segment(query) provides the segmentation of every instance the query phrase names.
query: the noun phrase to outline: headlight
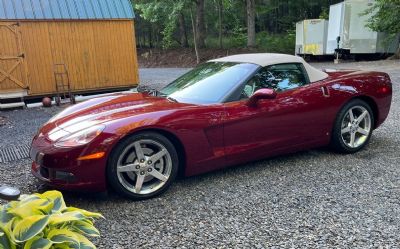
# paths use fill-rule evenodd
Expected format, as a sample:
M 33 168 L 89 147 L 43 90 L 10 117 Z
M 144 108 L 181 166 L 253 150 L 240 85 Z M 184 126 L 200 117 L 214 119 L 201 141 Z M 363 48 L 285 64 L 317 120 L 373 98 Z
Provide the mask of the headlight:
M 105 125 L 96 125 L 91 127 L 64 137 L 57 141 L 55 144 L 56 147 L 74 147 L 84 145 L 89 143 L 100 134 L 105 129 Z

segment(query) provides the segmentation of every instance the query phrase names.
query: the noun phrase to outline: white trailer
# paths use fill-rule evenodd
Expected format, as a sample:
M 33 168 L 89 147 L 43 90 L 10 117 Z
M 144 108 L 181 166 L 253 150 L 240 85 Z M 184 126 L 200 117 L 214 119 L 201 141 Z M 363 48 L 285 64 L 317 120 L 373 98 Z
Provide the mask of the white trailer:
M 323 19 L 310 19 L 302 21 L 296 23 L 296 43 L 295 54 L 301 56 L 317 56 L 326 54 L 326 47 L 328 27 L 328 21 Z
M 329 17 L 329 22 L 326 54 L 331 55 L 335 54 L 337 52 L 342 55 L 373 54 L 389 54 L 395 52 L 398 44 L 398 38 L 396 38 L 389 40 L 387 34 L 373 31 L 365 26 L 371 15 L 360 15 L 366 10 L 372 6 L 374 2 L 373 0 L 346 0 L 346 1 L 330 6 Z M 340 40 L 338 44 L 338 36 Z

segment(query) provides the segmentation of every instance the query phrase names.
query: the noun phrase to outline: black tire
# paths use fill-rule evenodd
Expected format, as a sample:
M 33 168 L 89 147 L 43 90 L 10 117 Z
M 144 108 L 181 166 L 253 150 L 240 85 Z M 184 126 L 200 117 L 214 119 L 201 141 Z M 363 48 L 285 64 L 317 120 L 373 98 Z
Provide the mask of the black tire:
M 119 194 L 125 197 L 129 198 L 133 200 L 142 200 L 151 198 L 161 194 L 165 192 L 170 186 L 175 179 L 177 175 L 179 166 L 179 160 L 178 155 L 174 146 L 166 137 L 158 133 L 152 132 L 141 132 L 133 135 L 121 141 L 113 150 L 108 160 L 106 172 L 109 185 Z M 172 167 L 167 181 L 164 182 L 164 185 L 155 191 L 147 194 L 139 194 L 129 190 L 121 183 L 118 176 L 117 169 L 118 161 L 124 150 L 136 142 L 142 140 L 152 140 L 160 144 L 165 147 L 169 154 L 172 163 Z M 158 180 L 155 177 L 154 180 Z M 138 176 L 137 174 L 136 180 Z
M 332 133 L 331 146 L 336 152 L 348 154 L 357 152 L 364 148 L 368 143 L 372 135 L 374 127 L 374 115 L 372 110 L 370 106 L 364 101 L 360 99 L 354 99 L 349 102 L 341 109 L 337 115 Z M 342 138 L 342 123 L 350 109 L 354 108 L 356 107 L 361 107 L 365 108 L 368 112 L 370 119 L 370 130 L 368 135 L 364 141 L 358 146 L 354 148 L 351 147 L 345 143 Z

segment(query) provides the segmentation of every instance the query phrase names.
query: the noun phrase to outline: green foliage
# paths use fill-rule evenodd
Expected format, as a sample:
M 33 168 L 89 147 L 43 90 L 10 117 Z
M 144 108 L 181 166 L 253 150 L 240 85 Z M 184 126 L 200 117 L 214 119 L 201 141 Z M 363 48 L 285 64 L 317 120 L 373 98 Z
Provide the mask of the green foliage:
M 43 194 L 37 194 L 21 196 L 20 201 L 13 201 L 3 206 L 0 206 L 0 249 L 54 249 L 58 248 L 73 249 L 89 249 L 96 248 L 85 236 L 95 237 L 99 236 L 99 232 L 94 226 L 94 218 L 104 218 L 101 214 L 91 212 L 84 210 L 71 207 L 66 207 L 62 194 L 57 191 L 49 191 Z
M 295 31 L 291 30 L 284 34 L 269 34 L 266 32 L 261 32 L 256 35 L 257 46 L 264 52 L 277 53 L 283 53 L 292 54 L 294 50 L 295 44 Z
M 319 19 L 323 19 L 328 20 L 329 18 L 329 12 L 328 8 L 324 7 L 323 7 L 321 12 L 319 16 Z
M 287 51 L 293 54 L 294 41 L 287 30 L 293 30 L 297 21 L 307 19 L 322 18 L 327 19 L 330 5 L 344 0 L 310 0 L 306 1 L 290 0 L 285 1 L 277 0 L 256 0 L 256 30 L 259 47 L 257 48 L 268 51 Z M 137 0 L 135 3 L 136 14 L 139 15 L 135 24 L 138 43 L 144 46 L 159 46 L 164 48 L 179 47 L 182 35 L 179 29 L 179 16 L 182 14 L 184 18 L 186 32 L 190 45 L 193 46 L 192 41 L 193 36 L 192 31 L 190 9 L 195 14 L 195 0 Z M 222 23 L 223 47 L 228 48 L 245 47 L 247 38 L 247 24 L 246 1 L 242 0 L 222 0 Z M 219 48 L 218 36 L 219 32 L 219 0 L 205 0 L 206 46 L 212 48 Z M 289 50 L 289 44 L 293 45 Z
M 162 27 L 161 29 L 162 39 L 162 44 L 163 48 L 170 48 L 173 43 L 173 34 L 176 29 L 178 16 L 180 13 L 188 3 L 188 0 L 165 0 L 163 1 L 157 0 L 155 1 L 138 1 L 138 3 L 134 5 L 140 16 L 145 20 L 151 23 L 155 23 Z
M 282 34 L 270 34 L 266 32 L 260 32 L 256 34 L 256 43 L 257 51 L 263 52 L 292 54 L 294 52 L 295 42 L 295 30 L 291 30 L 286 33 Z M 239 36 L 223 36 L 223 44 L 225 49 L 241 48 L 246 46 L 246 37 L 244 33 Z M 207 38 L 206 43 L 208 48 L 219 48 L 218 37 L 213 36 Z
M 375 31 L 382 32 L 386 32 L 392 35 L 396 35 L 396 34 L 400 33 L 400 0 L 376 0 L 373 6 L 367 10 L 364 15 L 372 14 L 370 18 L 367 25 L 368 27 Z

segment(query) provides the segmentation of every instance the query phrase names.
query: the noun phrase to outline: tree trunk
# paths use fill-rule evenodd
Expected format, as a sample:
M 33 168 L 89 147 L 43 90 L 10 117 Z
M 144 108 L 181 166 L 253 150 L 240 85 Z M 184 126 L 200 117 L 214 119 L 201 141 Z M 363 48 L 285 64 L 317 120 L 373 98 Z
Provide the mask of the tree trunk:
M 180 41 L 181 47 L 188 47 L 188 41 L 186 27 L 185 23 L 185 19 L 183 13 L 180 13 L 179 16 L 179 23 L 180 37 Z
M 193 33 L 193 39 L 195 51 L 197 64 L 201 63 L 200 62 L 200 59 L 198 50 L 197 37 L 197 33 L 195 23 L 193 16 L 192 9 L 190 11 L 191 16 L 191 20 Z
M 148 36 L 149 34 L 149 47 L 152 48 L 153 48 L 153 39 L 152 35 L 153 29 L 151 23 L 149 25 Z
M 222 0 L 219 0 L 218 3 L 218 10 L 219 26 L 219 46 L 221 50 L 223 48 L 222 39 L 222 20 L 223 8 L 223 4 Z
M 391 60 L 400 59 L 400 43 L 399 46 L 397 50 L 394 55 L 388 58 L 389 59 Z
M 136 42 L 140 49 L 141 47 L 142 49 L 141 36 L 141 32 L 140 31 L 136 31 Z
M 205 46 L 205 36 L 206 38 L 205 29 L 205 15 L 204 10 L 205 4 L 205 0 L 196 0 L 196 37 L 198 48 L 204 48 Z
M 247 16 L 247 31 L 248 37 L 247 46 L 251 48 L 251 47 L 255 47 L 256 43 L 255 34 L 255 0 L 246 0 Z

